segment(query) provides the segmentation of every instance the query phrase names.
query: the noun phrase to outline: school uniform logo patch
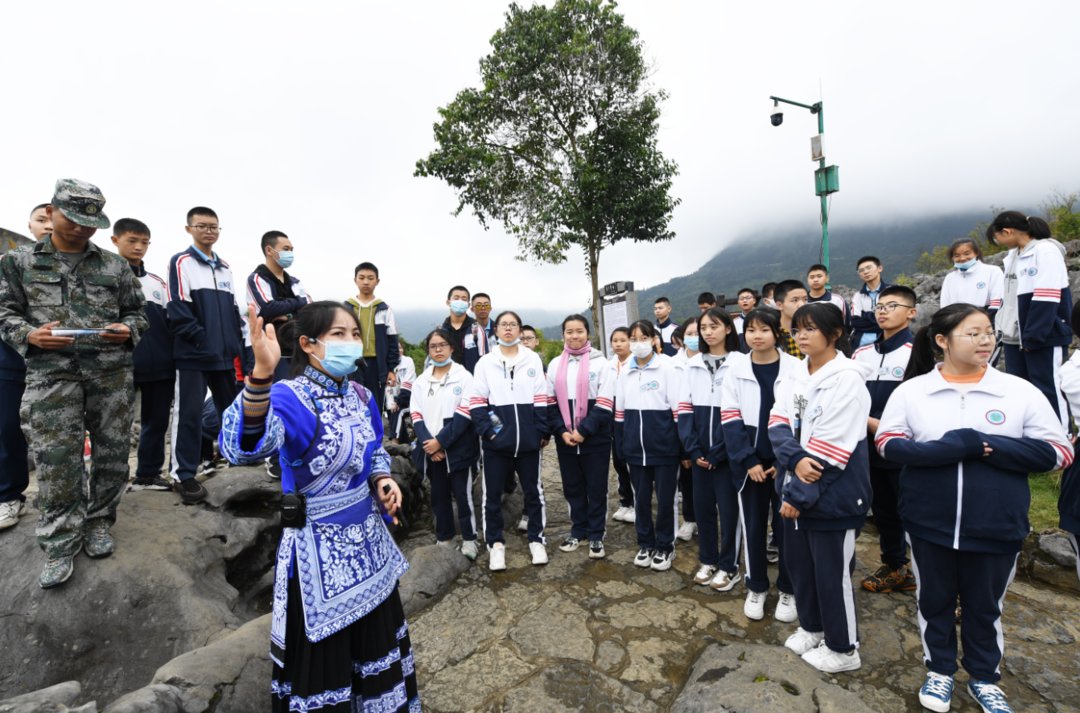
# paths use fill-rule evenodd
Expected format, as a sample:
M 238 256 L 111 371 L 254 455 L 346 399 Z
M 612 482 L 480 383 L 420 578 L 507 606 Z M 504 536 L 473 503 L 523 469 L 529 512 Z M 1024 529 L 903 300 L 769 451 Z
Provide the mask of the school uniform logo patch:
M 977 289 L 985 289 L 986 287 L 986 282 L 982 281 L 981 281 L 976 284 Z
M 598 377 L 598 375 L 594 372 L 590 372 L 589 375 L 589 380 L 592 381 L 596 381 Z
M 986 420 L 992 425 L 999 426 L 1005 423 L 1006 419 L 1005 414 L 1000 410 L 995 409 L 987 412 L 985 415 Z
M 647 382 L 640 386 L 641 391 L 651 391 L 659 389 L 659 383 L 654 380 L 653 381 Z
M 905 371 L 903 367 L 896 366 L 892 370 L 892 374 L 894 377 L 899 379 L 903 378 Z
M 1032 267 L 1027 270 L 1027 274 L 1030 276 L 1034 276 L 1038 274 L 1038 268 L 1036 267 Z
M 460 396 L 462 392 L 462 388 L 459 384 L 459 386 L 455 386 L 453 390 L 453 394 L 456 396 Z
M 231 291 L 231 281 L 218 281 L 218 289 Z
M 536 375 L 536 371 L 534 368 L 530 368 L 527 370 L 527 374 L 530 378 L 534 378 Z

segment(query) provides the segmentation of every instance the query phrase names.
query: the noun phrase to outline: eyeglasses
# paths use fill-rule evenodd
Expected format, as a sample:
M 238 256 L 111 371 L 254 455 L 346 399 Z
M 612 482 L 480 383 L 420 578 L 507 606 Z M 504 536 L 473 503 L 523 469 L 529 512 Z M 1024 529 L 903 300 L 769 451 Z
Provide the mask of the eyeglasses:
M 497 322 L 497 327 L 501 329 L 505 329 L 518 328 L 519 326 L 517 322 Z
M 428 343 L 428 351 L 439 351 L 450 348 L 450 344 L 443 342 L 439 343 Z
M 901 307 L 909 308 L 910 309 L 915 307 L 915 305 L 909 305 L 904 303 L 892 302 L 887 303 L 880 303 L 874 307 L 874 311 L 881 314 L 890 313 Z
M 195 225 L 187 226 L 201 232 L 205 232 L 216 233 L 221 231 L 221 227 L 217 225 L 209 225 L 200 223 Z
M 478 309 L 485 310 L 489 310 L 492 306 L 490 302 L 477 302 L 479 303 L 474 303 L 473 308 L 474 310 Z
M 807 327 L 801 329 L 797 328 L 793 328 L 789 332 L 792 338 L 798 338 L 801 334 L 809 337 L 821 331 L 815 327 Z
M 526 335 L 521 337 L 522 341 L 537 341 L 538 338 L 536 336 Z
M 952 334 L 948 336 L 957 338 L 964 337 L 970 339 L 973 345 L 977 346 L 985 342 L 988 343 L 995 343 L 999 337 L 998 333 L 994 332 L 984 332 L 982 333 L 966 333 Z
M 867 267 L 858 268 L 857 271 L 858 274 L 866 274 L 874 271 L 878 266 L 865 266 Z

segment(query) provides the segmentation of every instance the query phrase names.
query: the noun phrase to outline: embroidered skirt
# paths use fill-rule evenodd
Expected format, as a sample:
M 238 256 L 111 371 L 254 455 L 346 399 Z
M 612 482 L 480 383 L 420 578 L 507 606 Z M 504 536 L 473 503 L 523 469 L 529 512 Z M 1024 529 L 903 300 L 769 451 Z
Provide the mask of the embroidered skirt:
M 365 616 L 346 628 L 316 643 L 310 642 L 306 637 L 299 589 L 295 575 L 289 579 L 284 667 L 274 666 L 271 687 L 272 712 L 315 711 L 330 713 L 421 711 L 407 625 L 397 589 L 383 602 Z

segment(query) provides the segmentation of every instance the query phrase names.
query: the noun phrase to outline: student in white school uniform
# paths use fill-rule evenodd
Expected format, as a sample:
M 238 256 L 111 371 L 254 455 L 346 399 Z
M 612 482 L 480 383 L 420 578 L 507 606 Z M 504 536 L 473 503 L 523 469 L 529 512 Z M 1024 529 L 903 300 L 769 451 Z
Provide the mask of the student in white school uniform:
M 731 477 L 721 418 L 721 390 L 729 368 L 729 360 L 738 354 L 738 339 L 730 315 L 714 307 L 700 315 L 692 328 L 701 350 L 690 357 L 684 370 L 679 407 L 678 429 L 684 452 L 690 461 L 699 541 L 699 567 L 692 580 L 697 584 L 707 586 L 719 591 L 729 591 L 741 579 L 739 564 L 741 540 L 738 512 L 738 495 Z
M 750 352 L 732 362 L 722 386 L 721 403 L 721 420 L 734 484 L 739 496 L 739 512 L 745 554 L 747 594 L 743 613 L 751 620 L 763 620 L 766 596 L 769 588 L 768 563 L 768 527 L 770 511 L 774 514 L 774 531 L 777 535 L 778 555 L 777 587 L 779 598 L 774 615 L 778 621 L 789 623 L 796 620 L 796 605 L 784 555 L 782 528 L 778 512 L 772 506 L 778 483 L 776 458 L 767 430 L 770 412 L 774 404 L 776 390 L 802 362 L 777 347 L 780 336 L 779 312 L 762 307 L 745 315 L 743 336 Z
M 451 545 L 455 534 L 454 502 L 457 506 L 457 523 L 462 539 L 461 552 L 471 561 L 476 559 L 478 552 L 475 515 L 472 499 L 473 485 L 472 470 L 478 456 L 479 447 L 469 408 L 473 377 L 464 366 L 453 360 L 453 336 L 446 330 L 439 328 L 429 333 L 424 341 L 429 363 L 421 375 L 408 383 L 408 407 L 417 439 L 412 455 L 417 468 L 426 476 L 430 484 L 431 507 L 434 514 L 437 543 Z M 407 356 L 402 359 L 411 362 Z
M 949 256 L 955 268 L 947 274 L 942 284 L 940 295 L 940 308 L 959 303 L 965 303 L 986 308 L 992 320 L 1001 307 L 1004 291 L 1004 274 L 1001 268 L 984 263 L 982 249 L 973 238 L 962 238 L 953 242 L 949 250 Z
M 692 468 L 692 459 L 685 450 L 681 453 L 677 495 L 683 522 L 677 528 L 675 537 L 688 543 L 697 532 L 697 523 Z M 672 358 L 680 369 L 685 370 L 690 360 L 700 352 L 700 343 L 696 318 L 689 318 L 677 327 L 672 336 L 672 343 L 677 347 L 677 352 Z
M 561 552 L 571 552 L 577 549 L 582 541 L 589 541 L 589 558 L 599 559 L 605 556 L 604 541 L 607 506 L 609 461 L 611 449 L 615 378 L 602 353 L 590 345 L 588 319 L 576 313 L 564 319 L 562 325 L 564 352 L 549 365 L 547 377 L 548 418 L 555 442 L 564 494 L 570 510 L 571 531 L 559 546 Z
M 516 473 L 522 485 L 524 507 L 528 517 L 528 538 L 533 565 L 545 565 L 548 561 L 543 530 L 546 522 L 544 497 L 540 476 L 541 451 L 548 438 L 546 381 L 541 361 L 537 353 L 520 346 L 521 319 L 514 311 L 504 311 L 494 319 L 498 346 L 476 363 L 470 407 L 472 419 L 483 448 L 483 476 L 485 540 L 489 550 L 489 569 L 493 571 L 505 570 L 505 544 L 502 502 L 506 481 Z
M 630 333 L 632 358 L 629 371 L 618 381 L 616 395 L 615 436 L 619 449 L 629 466 L 634 485 L 636 530 L 639 550 L 634 559 L 634 565 L 660 571 L 670 570 L 674 557 L 676 505 L 675 498 L 680 452 L 677 425 L 681 371 L 672 359 L 654 351 L 659 338 L 655 326 L 646 319 L 631 324 Z M 652 505 L 654 487 L 657 495 L 657 515 L 654 529 Z
M 998 685 L 1004 642 L 1000 614 L 1024 538 L 1030 530 L 1028 472 L 1067 468 L 1073 459 L 1073 447 L 1048 401 L 1027 381 L 986 367 L 995 347 L 995 331 L 985 311 L 973 305 L 955 304 L 938 311 L 916 338 L 905 382 L 892 394 L 880 420 L 875 445 L 885 459 L 905 465 L 900 480 L 901 514 L 911 550 L 913 570 L 917 581 L 918 617 L 928 675 L 919 693 L 920 704 L 932 711 L 949 711 L 957 667 L 956 606 L 963 608 L 960 636 L 964 653 L 961 663 L 970 676 L 968 691 L 984 711 L 999 713 L 1012 711 Z
M 1080 546 L 1077 541 L 1080 536 L 1080 464 L 1075 463 L 1062 474 L 1058 504 L 1059 516 L 1059 528 L 1066 532 L 1076 558 L 1077 575 L 1080 579 Z M 1080 350 L 1074 352 L 1071 358 L 1061 369 L 1061 389 L 1069 404 L 1073 420 L 1080 422 Z M 1072 308 L 1071 323 L 1074 335 L 1080 336 L 1080 302 Z
M 616 472 L 618 485 L 619 506 L 611 517 L 614 521 L 632 524 L 635 520 L 634 495 L 628 466 L 619 451 L 613 437 L 611 449 L 613 467 Z M 618 380 L 622 378 L 629 369 L 632 356 L 630 352 L 629 329 L 625 327 L 617 327 L 611 332 L 610 339 L 612 355 L 608 362 L 614 390 L 617 390 Z
M 843 356 L 845 346 L 843 315 L 830 304 L 815 303 L 802 306 L 792 318 L 793 336 L 805 358 L 789 379 L 779 385 L 769 424 L 769 434 L 782 474 L 780 514 L 784 522 L 783 547 L 796 601 L 799 627 L 784 644 L 809 664 L 826 673 L 856 670 L 861 666 L 852 574 L 855 561 L 855 539 L 864 522 L 871 496 L 868 467 L 866 426 L 871 402 L 864 380 L 869 369 Z
M 409 410 L 412 387 L 417 378 L 414 360 L 406 354 L 405 345 L 403 338 L 398 338 L 400 359 L 395 369 L 396 379 L 394 385 L 386 385 L 385 403 L 388 417 L 385 432 L 395 442 L 400 442 L 407 439 L 407 431 L 405 421 L 405 416 Z

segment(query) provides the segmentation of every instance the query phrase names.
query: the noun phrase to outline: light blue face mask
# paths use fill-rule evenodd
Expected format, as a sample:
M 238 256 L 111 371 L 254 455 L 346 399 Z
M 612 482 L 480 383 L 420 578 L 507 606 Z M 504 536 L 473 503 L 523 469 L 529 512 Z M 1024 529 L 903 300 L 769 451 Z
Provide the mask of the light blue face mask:
M 278 251 L 278 255 L 276 261 L 282 269 L 287 269 L 294 263 L 294 255 L 293 251 Z
M 461 300 L 453 300 L 448 304 L 452 313 L 458 316 L 464 315 L 468 309 L 468 302 Z
M 967 271 L 978 263 L 978 258 L 972 258 L 971 260 L 961 263 L 954 263 L 956 268 L 961 271 Z
M 698 336 L 686 336 L 683 341 L 685 346 L 687 350 L 696 352 L 699 351 L 700 342 Z
M 500 346 L 505 347 L 511 347 L 519 344 L 521 340 L 520 341 L 520 337 L 519 337 L 510 342 L 506 342 L 500 338 L 497 341 Z
M 433 366 L 438 367 L 445 367 L 451 364 L 453 360 L 452 357 L 448 357 L 445 361 L 439 362 L 432 360 L 430 362 Z
M 325 355 L 322 359 L 316 358 L 324 372 L 335 378 L 343 378 L 356 371 L 358 367 L 357 362 L 363 355 L 363 343 L 356 341 L 323 341 L 325 348 Z M 318 339 L 311 339 L 311 343 L 318 343 Z

